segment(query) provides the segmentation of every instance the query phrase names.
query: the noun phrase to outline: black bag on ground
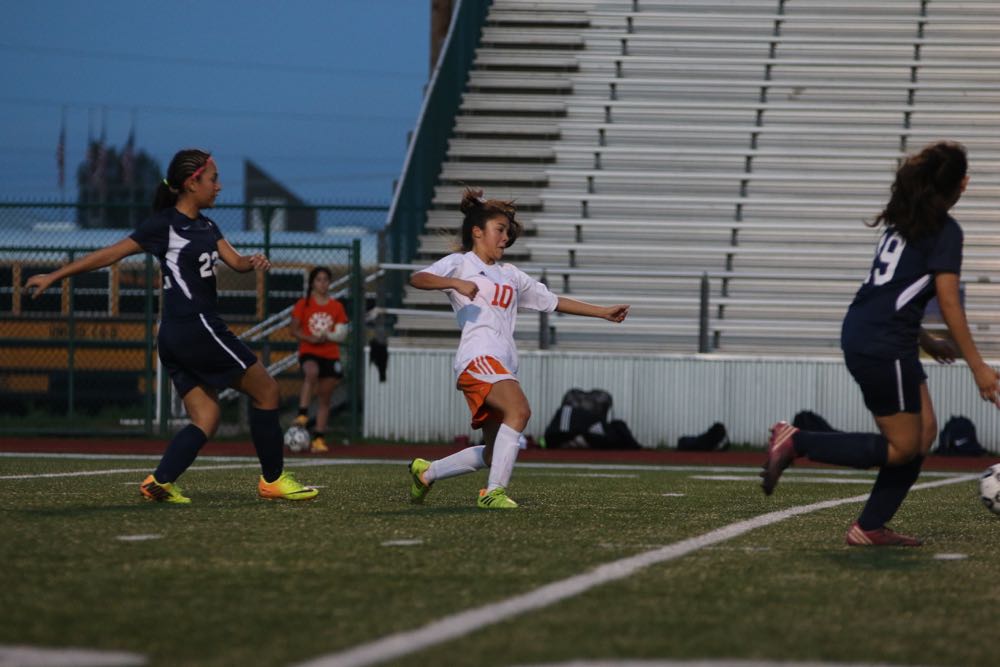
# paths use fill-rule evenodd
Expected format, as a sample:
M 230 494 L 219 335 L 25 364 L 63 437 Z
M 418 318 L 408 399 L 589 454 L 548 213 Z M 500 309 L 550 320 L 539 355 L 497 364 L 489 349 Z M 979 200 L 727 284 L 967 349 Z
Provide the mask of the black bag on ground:
M 609 422 L 594 424 L 590 430 L 582 436 L 589 448 L 598 449 L 640 449 L 641 445 L 634 437 L 626 423 L 621 420 L 613 420 Z
M 595 421 L 607 422 L 612 406 L 612 397 L 607 391 L 596 389 L 587 392 L 576 387 L 566 392 L 562 401 L 562 406 L 568 406 L 593 416 Z
M 841 432 L 834 428 L 821 416 L 814 412 L 808 411 L 801 411 L 794 416 L 792 424 L 795 427 L 805 431 L 826 432 Z
M 716 422 L 705 432 L 696 436 L 683 436 L 678 439 L 676 448 L 680 451 L 723 451 L 729 449 L 729 442 L 726 429 L 722 423 Z
M 952 416 L 941 430 L 939 436 L 938 446 L 934 453 L 947 456 L 981 456 L 987 452 L 978 441 L 974 423 L 969 418 L 962 416 Z
M 575 448 L 630 449 L 641 447 L 625 423 L 620 420 L 608 420 L 612 405 L 612 397 L 607 391 L 596 389 L 589 391 L 575 388 L 566 392 L 561 405 L 546 428 L 544 436 L 547 448 Z

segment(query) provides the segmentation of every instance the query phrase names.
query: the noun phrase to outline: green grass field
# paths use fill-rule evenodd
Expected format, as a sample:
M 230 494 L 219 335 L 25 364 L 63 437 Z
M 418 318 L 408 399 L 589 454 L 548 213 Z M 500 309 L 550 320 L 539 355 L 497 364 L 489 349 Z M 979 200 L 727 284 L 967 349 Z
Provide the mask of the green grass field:
M 147 503 L 138 497 L 137 484 L 155 462 L 149 459 L 24 458 L 0 457 L 0 574 L 7 613 L 0 627 L 0 646 L 71 647 L 131 652 L 144 656 L 150 665 L 290 665 L 349 649 L 522 594 L 607 564 L 782 509 L 868 493 L 868 484 L 832 484 L 829 479 L 873 480 L 872 474 L 845 475 L 822 471 L 790 471 L 772 498 L 763 497 L 753 478 L 757 470 L 720 471 L 648 467 L 518 466 L 511 491 L 523 509 L 506 513 L 477 510 L 473 501 L 484 475 L 438 482 L 424 507 L 408 505 L 406 464 L 295 461 L 298 478 L 323 487 L 316 502 L 272 504 L 255 498 L 256 463 L 247 459 L 200 459 L 180 482 L 194 504 L 181 508 Z M 392 657 L 384 664 L 493 666 L 622 659 L 741 659 L 993 667 L 997 653 L 989 642 L 996 620 L 1000 519 L 979 506 L 975 481 L 965 480 L 912 493 L 893 523 L 928 540 L 920 549 L 852 549 L 843 544 L 843 534 L 861 507 L 860 501 L 805 513 L 702 546 L 540 608 L 497 617 L 498 622 L 460 632 L 453 638 Z M 744 478 L 736 480 L 698 479 L 719 474 Z M 919 483 L 947 480 L 926 474 Z

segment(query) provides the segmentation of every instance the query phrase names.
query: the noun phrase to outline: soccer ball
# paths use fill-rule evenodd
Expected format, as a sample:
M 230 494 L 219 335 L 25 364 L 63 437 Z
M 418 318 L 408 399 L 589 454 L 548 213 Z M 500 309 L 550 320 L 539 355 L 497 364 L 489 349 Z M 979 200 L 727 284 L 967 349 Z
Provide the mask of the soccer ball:
M 284 433 L 284 444 L 291 452 L 301 452 L 308 451 L 310 447 L 310 438 L 309 433 L 304 427 L 293 425 Z
M 983 472 L 980 479 L 980 496 L 982 501 L 986 508 L 995 513 L 1000 514 L 1000 464 L 995 464 Z
M 338 343 L 343 343 L 347 339 L 349 332 L 349 324 L 343 323 L 337 323 L 333 329 L 330 329 L 325 332 L 325 337 L 330 341 Z

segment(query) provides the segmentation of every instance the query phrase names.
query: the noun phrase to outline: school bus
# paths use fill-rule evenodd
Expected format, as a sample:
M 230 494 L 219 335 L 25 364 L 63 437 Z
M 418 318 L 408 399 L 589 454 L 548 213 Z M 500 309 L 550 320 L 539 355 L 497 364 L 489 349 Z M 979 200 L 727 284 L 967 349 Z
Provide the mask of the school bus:
M 53 288 L 34 300 L 22 287 L 30 275 L 52 271 L 62 263 L 17 256 L 0 258 L 0 412 L 19 414 L 36 407 L 59 413 L 65 412 L 70 400 L 75 408 L 93 413 L 109 405 L 142 405 L 156 363 L 155 328 L 159 310 L 160 271 L 156 261 L 147 256 L 135 256 L 110 267 L 63 280 L 60 289 Z M 284 263 L 267 272 L 236 273 L 223 266 L 218 267 L 219 313 L 237 336 L 273 314 L 279 314 L 302 296 L 311 264 Z M 285 326 L 280 326 L 261 341 L 247 343 L 270 364 L 294 352 L 297 345 Z M 299 380 L 288 374 L 279 380 L 283 395 L 296 394 Z

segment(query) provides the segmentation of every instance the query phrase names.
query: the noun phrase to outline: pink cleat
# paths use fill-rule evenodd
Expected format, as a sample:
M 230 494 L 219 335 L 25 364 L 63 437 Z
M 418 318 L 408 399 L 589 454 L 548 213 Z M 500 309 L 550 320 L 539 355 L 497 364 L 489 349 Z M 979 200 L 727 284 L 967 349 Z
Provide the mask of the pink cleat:
M 762 479 L 762 489 L 766 495 L 771 495 L 783 471 L 793 463 L 794 459 L 798 457 L 793 445 L 793 436 L 800 430 L 784 421 L 776 422 L 771 428 L 768 449 L 768 456 L 761 474 Z
M 924 543 L 918 538 L 897 533 L 886 526 L 868 531 L 863 530 L 856 521 L 846 534 L 846 543 L 850 546 L 892 546 L 915 547 L 920 546 Z

